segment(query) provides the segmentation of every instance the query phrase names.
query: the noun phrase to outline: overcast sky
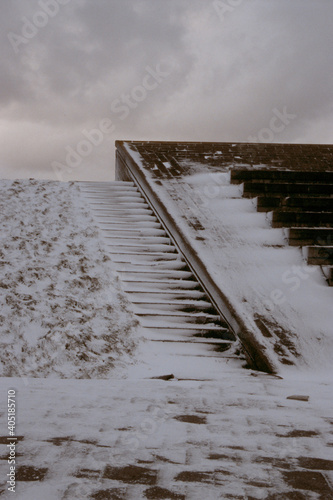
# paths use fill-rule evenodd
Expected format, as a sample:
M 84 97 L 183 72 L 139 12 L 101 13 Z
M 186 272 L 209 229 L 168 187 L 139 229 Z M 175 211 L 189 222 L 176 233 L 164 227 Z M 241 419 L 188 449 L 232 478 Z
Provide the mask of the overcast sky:
M 332 143 L 333 121 L 333 0 L 15 0 L 0 0 L 1 41 L 0 132 L 0 174 L 1 178 L 30 177 L 68 180 L 79 179 L 112 180 L 114 172 L 114 143 L 117 139 L 140 140 L 294 142 L 304 143 Z

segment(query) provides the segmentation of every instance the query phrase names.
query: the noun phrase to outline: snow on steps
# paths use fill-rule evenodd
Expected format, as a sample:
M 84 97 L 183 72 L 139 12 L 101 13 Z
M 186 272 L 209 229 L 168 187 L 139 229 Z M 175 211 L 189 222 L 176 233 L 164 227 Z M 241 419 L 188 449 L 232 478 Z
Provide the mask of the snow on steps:
M 173 353 L 182 356 L 217 356 L 226 360 L 237 357 L 234 353 L 238 344 L 233 334 L 226 323 L 222 321 L 206 294 L 171 241 L 149 206 L 132 182 L 111 182 L 105 183 L 83 182 L 79 184 L 82 194 L 91 207 L 94 217 L 102 232 L 112 260 L 124 284 L 124 288 L 133 304 L 135 313 L 139 316 L 145 338 L 154 343 L 162 344 L 164 351 L 166 343 L 173 346 Z

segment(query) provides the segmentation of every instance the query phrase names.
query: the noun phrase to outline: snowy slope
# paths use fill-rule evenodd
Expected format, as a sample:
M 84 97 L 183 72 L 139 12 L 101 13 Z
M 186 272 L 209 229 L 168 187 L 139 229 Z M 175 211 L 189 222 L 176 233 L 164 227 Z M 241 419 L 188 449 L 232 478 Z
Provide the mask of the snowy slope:
M 0 300 L 1 304 L 0 321 L 0 375 L 5 376 L 19 376 L 75 378 L 106 377 L 115 365 L 115 359 L 132 352 L 135 346 L 134 333 L 137 322 L 128 301 L 115 274 L 93 220 L 80 198 L 78 188 L 75 184 L 44 181 L 26 180 L 22 181 L 1 181 L 0 215 L 1 235 L 0 260 Z

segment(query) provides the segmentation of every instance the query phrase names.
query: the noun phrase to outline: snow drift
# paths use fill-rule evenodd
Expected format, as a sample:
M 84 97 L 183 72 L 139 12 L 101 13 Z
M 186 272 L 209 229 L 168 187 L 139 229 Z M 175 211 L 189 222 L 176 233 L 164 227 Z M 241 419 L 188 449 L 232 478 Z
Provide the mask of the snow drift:
M 75 184 L 46 181 L 26 180 L 22 181 L 1 181 L 0 219 L 1 223 L 0 272 L 0 376 L 14 376 L 76 378 L 104 378 L 121 359 L 133 352 L 135 345 L 134 333 L 137 322 L 105 250 L 97 228 L 79 196 L 79 189 Z

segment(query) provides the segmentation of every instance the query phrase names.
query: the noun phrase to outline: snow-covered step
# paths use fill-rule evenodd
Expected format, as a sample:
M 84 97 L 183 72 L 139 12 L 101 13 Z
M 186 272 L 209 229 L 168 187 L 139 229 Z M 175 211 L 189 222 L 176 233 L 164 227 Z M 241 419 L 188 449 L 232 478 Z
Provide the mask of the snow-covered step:
M 142 323 L 145 326 L 156 329 L 161 333 L 170 330 L 172 335 L 172 331 L 181 331 L 189 333 L 190 332 L 199 336 L 207 336 L 209 337 L 214 336 L 214 338 L 223 338 L 229 331 L 228 327 L 223 327 L 217 324 L 210 323 L 206 324 L 195 324 L 191 323 L 189 324 L 180 322 L 178 323 L 163 322 L 156 316 L 155 320 L 150 322 L 143 320 Z
M 124 289 L 133 305 L 134 311 L 140 320 L 145 337 L 153 343 L 172 344 L 178 354 L 180 345 L 199 345 L 200 351 L 196 350 L 195 356 L 211 354 L 227 357 L 227 352 L 234 343 L 235 337 L 228 326 L 217 312 L 200 284 L 193 275 L 183 257 L 178 251 L 155 215 L 152 209 L 134 185 L 118 183 L 110 183 L 81 183 L 80 188 L 91 208 L 102 233 L 111 258 L 123 282 Z M 194 349 L 186 350 L 187 355 L 194 355 Z
M 97 190 L 102 190 L 108 187 L 113 187 L 117 186 L 121 187 L 126 186 L 135 186 L 134 182 L 132 181 L 110 181 L 101 183 L 100 181 L 81 181 L 80 184 L 82 188 L 82 191 L 87 187 L 93 186 L 97 188 L 99 189 Z
M 124 183 L 124 185 L 111 186 L 103 188 L 104 189 L 97 189 L 93 186 L 85 188 L 85 193 L 88 194 L 102 194 L 111 192 L 115 192 L 118 193 L 125 190 L 129 192 L 131 191 L 136 192 L 138 192 L 138 188 L 136 186 L 132 185 L 128 185 Z
M 196 343 L 204 345 L 208 345 L 215 346 L 216 350 L 220 350 L 224 348 L 230 348 L 232 344 L 232 340 L 217 339 L 212 340 L 201 338 L 189 338 L 187 339 L 181 336 L 181 335 L 170 338 L 160 338 L 156 337 L 152 334 L 148 334 L 146 339 L 156 342 L 162 342 L 185 343 Z
M 127 209 L 137 209 L 135 208 L 144 209 L 149 209 L 149 205 L 141 200 L 133 200 L 135 201 L 124 202 L 114 201 L 116 202 L 109 203 L 105 205 L 100 208 L 96 207 L 94 211 L 99 212 L 107 210 L 112 210 L 117 209 L 117 208 L 126 210 Z
M 133 185 L 124 183 L 124 185 L 120 185 L 120 184 L 115 186 L 111 185 L 107 186 L 107 185 L 102 188 L 103 189 L 93 186 L 89 186 L 85 187 L 85 193 L 88 194 L 92 193 L 98 194 L 108 192 L 115 192 L 117 193 L 123 190 L 133 191 L 138 192 L 138 188 L 133 184 Z
M 112 234 L 110 236 L 110 232 L 106 227 L 105 234 L 109 244 L 114 242 L 115 245 L 126 245 L 124 244 L 133 245 L 137 245 L 138 241 L 137 237 L 133 237 L 128 236 L 128 237 L 119 236 Z M 170 245 L 171 243 L 170 239 L 166 237 L 157 236 L 145 237 L 141 236 L 139 242 L 145 245 L 166 244 Z
M 107 240 L 106 244 L 110 249 L 111 253 L 128 254 L 147 254 L 145 253 L 159 254 L 162 252 L 166 252 L 175 253 L 174 247 L 167 248 L 167 245 L 141 245 L 139 244 L 135 246 L 133 245 L 118 245 L 110 243 Z
M 133 254 L 128 256 L 124 255 L 115 258 L 114 262 L 121 264 L 125 264 L 127 263 L 137 267 L 129 267 L 124 269 L 124 271 L 128 271 L 132 270 L 141 272 L 150 271 L 150 270 L 154 272 L 157 269 L 163 270 L 164 263 L 167 266 L 175 264 L 184 268 L 188 269 L 186 263 L 180 259 L 178 253 L 156 253 L 152 254 Z M 174 267 L 175 272 L 179 267 Z
M 205 293 L 200 291 L 192 290 L 174 290 L 166 291 L 154 290 L 152 289 L 148 291 L 146 290 L 142 290 L 133 292 L 127 291 L 130 295 L 131 300 L 144 299 L 144 300 L 155 299 L 158 297 L 161 297 L 161 300 L 168 300 L 175 301 L 173 300 L 200 299 L 205 299 L 206 297 Z
M 150 252 L 150 253 L 143 251 L 142 252 L 138 251 L 132 251 L 124 249 L 125 250 L 114 249 L 114 247 L 110 244 L 105 243 L 108 248 L 108 252 L 113 255 L 112 261 L 114 257 L 116 259 L 131 258 L 135 261 L 137 256 L 151 256 L 151 261 L 152 265 L 159 264 L 154 258 L 159 256 L 162 254 L 159 252 Z M 185 267 L 183 263 L 180 263 L 175 259 L 173 264 L 170 264 L 170 268 L 173 267 L 176 269 L 182 269 Z M 133 262 L 132 265 L 135 266 L 139 266 L 138 262 Z M 149 265 L 149 261 L 147 259 L 146 265 Z M 164 267 L 168 266 L 167 262 Z M 115 264 L 118 260 L 114 260 Z M 162 264 L 160 268 L 163 268 Z M 173 253 L 169 255 L 174 255 Z
M 98 214 L 102 217 L 112 216 L 123 215 L 128 215 L 132 214 L 132 212 L 130 208 L 123 208 L 119 205 L 115 205 L 115 207 L 111 208 L 105 207 L 107 208 L 101 209 L 100 210 L 100 214 Z M 153 211 L 149 209 L 145 208 L 136 208 L 135 212 L 136 212 L 137 215 L 152 215 Z
M 140 278 L 144 276 L 148 279 L 154 279 L 161 280 L 177 278 L 178 279 L 189 279 L 193 277 L 192 273 L 190 271 L 172 270 L 151 269 L 146 267 L 145 271 L 139 271 L 136 267 L 134 271 L 128 270 L 124 270 L 118 271 L 124 282 L 129 279 L 134 278 Z M 127 263 L 123 263 L 125 268 L 126 264 Z
M 123 197 L 121 198 L 114 198 L 112 203 L 109 203 L 106 201 L 95 199 L 97 200 L 89 200 L 92 205 L 96 206 L 96 210 L 111 210 L 120 209 L 125 211 L 131 211 L 135 216 L 136 211 L 133 209 L 139 208 L 148 212 L 152 212 L 152 210 L 141 198 L 129 199 L 129 197 Z
M 123 192 L 122 196 L 112 197 L 109 202 L 107 200 L 103 201 L 103 200 L 98 201 L 98 199 L 94 200 L 89 200 L 90 204 L 96 206 L 95 210 L 98 210 L 98 205 L 106 207 L 111 207 L 109 208 L 120 206 L 126 208 L 126 207 L 130 208 L 134 208 L 136 206 L 140 206 L 141 208 L 145 208 L 149 207 L 145 200 L 139 197 L 132 197 Z
M 140 241 L 140 244 L 149 245 L 153 245 L 157 244 L 162 245 L 171 245 L 170 239 L 163 236 L 158 236 L 160 235 L 155 236 L 151 235 L 145 236 L 140 235 L 140 240 L 138 240 L 138 236 L 134 234 L 130 234 L 130 233 L 123 235 L 114 234 L 114 232 L 109 230 L 108 228 L 104 228 L 105 237 L 108 241 L 110 243 L 114 242 L 116 244 L 120 243 L 121 244 L 127 244 L 125 243 L 134 244 L 138 244 L 138 241 Z
M 91 200 L 93 199 L 87 200 L 93 208 L 94 207 L 112 206 L 113 205 L 123 203 L 127 203 L 125 204 L 132 202 L 132 203 L 145 205 L 146 203 L 142 198 L 138 197 L 132 197 L 128 194 L 125 193 L 116 197 L 113 197 L 113 202 L 112 204 L 108 204 L 107 199 L 103 200 L 104 199 L 98 199 L 98 198 Z
M 137 308 L 136 313 L 141 319 L 142 324 L 144 324 L 146 320 L 149 321 L 154 321 L 158 320 L 169 324 L 186 322 L 188 324 L 194 323 L 197 324 L 201 324 L 214 323 L 218 324 L 220 321 L 220 317 L 217 315 L 212 315 L 205 313 L 194 313 L 190 314 L 179 311 L 174 312 L 170 311 L 169 312 L 153 310 L 142 311 Z
M 86 198 L 98 198 L 99 200 L 99 197 L 105 198 L 109 196 L 110 195 L 114 197 L 117 197 L 125 195 L 123 194 L 130 196 L 133 194 L 137 195 L 140 192 L 136 189 L 138 188 L 130 187 L 120 188 L 118 185 L 116 188 L 112 189 L 108 189 L 103 191 L 99 193 L 98 191 L 93 189 L 87 190 L 85 192 Z
M 119 190 L 121 189 L 116 189 L 113 191 L 102 191 L 99 193 L 92 193 L 86 192 L 86 198 L 89 200 L 99 200 L 109 202 L 110 198 L 114 199 L 117 198 L 121 198 L 125 196 L 127 197 L 127 196 L 131 198 L 140 198 L 145 204 L 145 200 L 142 197 L 140 193 L 137 189 L 135 190 L 125 189 Z
M 206 311 L 212 314 L 212 305 L 210 302 L 202 300 L 194 301 L 187 300 L 177 301 L 173 300 L 153 299 L 148 300 L 141 298 L 136 298 L 132 297 L 131 300 L 133 304 L 140 306 L 140 311 L 150 310 L 154 308 L 159 311 L 182 311 L 186 312 L 195 311 Z
M 136 204 L 140 204 L 144 206 L 146 205 L 145 201 L 141 198 L 135 194 L 135 198 L 128 193 L 123 193 L 123 194 L 116 196 L 112 197 L 113 203 L 109 205 L 107 198 L 95 198 L 91 199 L 87 198 L 91 206 L 96 207 L 100 207 L 98 208 L 110 206 L 111 207 L 116 205 L 121 206 L 121 204 L 128 204 L 131 202 Z
M 129 238 L 126 240 L 119 238 L 115 238 L 109 235 L 108 231 L 105 229 L 105 238 L 108 244 L 110 244 L 115 247 L 125 247 L 131 250 L 135 248 L 141 249 L 146 248 L 151 251 L 153 249 L 154 252 L 172 253 L 176 252 L 175 248 L 167 238 L 161 239 L 160 237 L 152 238 L 147 241 L 143 238 L 135 238 L 131 239 Z
M 109 224 L 109 227 L 112 228 L 118 229 L 120 228 L 125 229 L 123 228 L 130 229 L 137 229 L 146 228 L 155 229 L 153 228 L 160 229 L 162 225 L 158 222 L 152 221 L 136 221 L 128 222 L 130 221 L 125 222 L 120 220 L 116 220 Z
M 219 352 L 228 349 L 232 346 L 233 341 L 221 340 L 217 340 L 211 341 L 204 339 L 194 338 L 196 339 L 185 339 L 181 337 L 170 339 L 164 338 L 166 339 L 160 339 L 147 336 L 148 340 L 155 342 L 160 342 L 165 343 L 165 342 L 178 344 L 181 343 L 188 343 L 195 344 L 195 343 L 203 345 L 208 345 L 215 349 L 216 352 Z
M 124 280 L 124 287 L 126 292 L 128 290 L 132 292 L 144 289 L 150 290 L 153 288 L 157 290 L 172 290 L 187 289 L 187 290 L 200 288 L 199 284 L 193 280 L 173 280 L 175 281 L 167 280 L 158 280 L 160 281 L 148 280 L 144 281 L 140 280 Z
M 220 352 L 216 350 L 216 346 L 208 343 L 192 342 L 187 341 L 178 343 L 174 342 L 162 342 L 156 341 L 156 345 L 158 346 L 162 343 L 163 351 L 163 362 L 165 358 L 171 360 L 169 361 L 170 365 L 176 364 L 175 355 L 175 350 L 177 353 L 177 357 L 179 357 L 181 364 L 190 364 L 193 370 L 193 365 L 200 374 L 200 365 L 207 357 L 209 363 L 222 360 L 223 358 L 237 361 L 241 359 L 245 360 L 245 358 L 234 354 L 233 349 L 226 352 L 221 356 Z M 151 349 L 149 346 L 149 354 L 151 357 Z M 161 371 L 161 373 L 167 373 L 167 371 Z M 160 370 L 164 370 L 162 366 Z M 174 370 L 173 373 L 178 374 Z
M 200 328 L 199 325 L 196 329 L 195 325 L 169 325 L 168 327 L 160 326 L 148 326 L 143 324 L 147 331 L 146 336 L 150 338 L 151 333 L 149 332 L 153 331 L 156 338 L 158 339 L 165 338 L 171 340 L 175 338 L 179 339 L 180 338 L 184 340 L 206 339 L 208 343 L 208 341 L 213 341 L 222 340 L 231 342 L 235 340 L 234 336 L 230 335 L 229 329 L 219 329 L 218 327 L 209 329 Z
M 123 213 L 119 214 L 110 214 L 102 215 L 100 216 L 104 223 L 107 222 L 122 222 L 126 225 L 126 222 L 138 222 L 136 221 L 142 222 L 140 221 L 156 222 L 156 218 L 152 215 L 146 214 L 145 215 L 139 214 L 128 214 Z
M 107 229 L 108 233 L 117 236 L 131 237 L 133 236 L 140 237 L 157 236 L 162 237 L 165 235 L 165 231 L 162 229 L 156 229 L 144 228 L 135 230 L 131 229 L 121 228 L 114 228 L 110 229 L 108 224 L 101 222 L 100 227 L 102 230 Z

